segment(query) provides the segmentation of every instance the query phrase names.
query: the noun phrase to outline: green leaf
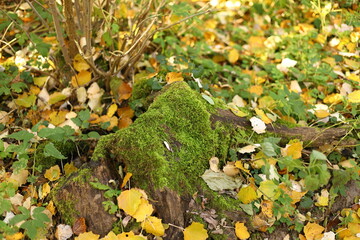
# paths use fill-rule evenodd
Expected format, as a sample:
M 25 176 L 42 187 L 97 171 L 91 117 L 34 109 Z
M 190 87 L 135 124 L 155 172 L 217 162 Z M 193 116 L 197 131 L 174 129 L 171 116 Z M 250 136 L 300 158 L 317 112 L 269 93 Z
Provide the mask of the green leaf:
M 36 98 L 38 98 L 34 95 L 32 95 L 22 98 L 15 99 L 16 106 L 17 105 L 21 106 L 27 108 L 28 108 L 35 104 Z
M 11 210 L 12 206 L 12 205 L 10 201 L 10 200 L 5 199 L 1 197 L 0 198 L 0 215 L 1 215 L 6 212 Z
M 268 142 L 264 142 L 260 144 L 262 148 L 262 150 L 266 156 L 271 157 L 276 156 L 275 148 L 274 148 L 272 143 Z
M 31 133 L 25 130 L 20 130 L 22 131 L 19 131 L 15 133 L 11 134 L 6 137 L 10 138 L 13 138 L 20 141 L 20 140 L 24 140 L 22 141 L 27 142 L 34 137 L 34 134 Z
M 90 182 L 90 185 L 94 188 L 100 190 L 107 190 L 111 189 L 110 187 L 106 185 L 99 182 Z
M 206 100 L 209 104 L 214 105 L 214 103 L 213 99 L 209 96 L 205 94 L 200 95 Z
M 66 157 L 65 156 L 61 154 L 61 152 L 57 150 L 53 143 L 49 143 L 45 145 L 44 150 L 44 154 L 47 158 L 49 156 L 54 157 L 58 159 L 66 159 Z
M 90 138 L 99 139 L 101 137 L 99 133 L 94 131 L 92 131 L 88 133 L 88 135 Z
M 86 121 L 90 119 L 90 112 L 87 108 L 86 110 L 83 110 L 78 113 L 78 117 L 81 119 L 79 120 Z
M 314 150 L 313 150 L 310 156 L 310 159 L 311 161 L 316 160 L 321 160 L 326 161 L 327 159 L 326 155 L 325 155 L 322 153 L 318 151 Z

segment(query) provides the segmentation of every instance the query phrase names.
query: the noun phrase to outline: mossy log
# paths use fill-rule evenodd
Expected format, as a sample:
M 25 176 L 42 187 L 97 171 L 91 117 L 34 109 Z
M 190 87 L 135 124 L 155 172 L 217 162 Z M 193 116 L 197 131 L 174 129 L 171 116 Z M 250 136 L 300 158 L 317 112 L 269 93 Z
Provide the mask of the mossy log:
M 249 121 L 245 118 L 241 118 L 222 108 L 222 104 L 215 99 L 215 104 L 211 105 L 203 99 L 201 95 L 194 91 L 185 82 L 176 82 L 167 86 L 157 95 L 147 111 L 138 118 L 132 125 L 113 134 L 102 137 L 95 150 L 93 157 L 93 161 L 118 163 L 123 165 L 127 172 L 133 173 L 131 185 L 145 190 L 156 210 L 155 214 L 165 222 L 181 227 L 186 227 L 192 219 L 205 222 L 213 239 L 236 239 L 232 228 L 235 221 L 241 221 L 246 222 L 247 215 L 242 212 L 238 200 L 226 195 L 221 195 L 209 189 L 206 184 L 200 177 L 209 166 L 208 160 L 215 155 L 221 160 L 221 164 L 225 164 L 230 148 L 241 146 L 249 143 L 249 136 L 252 135 L 252 130 Z M 342 138 L 346 133 L 346 129 L 328 129 L 323 131 L 313 128 L 289 128 L 284 126 L 268 125 L 267 134 L 261 135 L 253 134 L 251 141 L 258 144 L 264 136 L 278 136 L 288 139 L 297 138 L 306 142 L 310 146 L 317 146 Z M 183 239 L 182 231 L 178 228 L 171 227 L 166 232 L 164 239 Z M 219 224 L 221 218 L 227 219 L 220 224 Z

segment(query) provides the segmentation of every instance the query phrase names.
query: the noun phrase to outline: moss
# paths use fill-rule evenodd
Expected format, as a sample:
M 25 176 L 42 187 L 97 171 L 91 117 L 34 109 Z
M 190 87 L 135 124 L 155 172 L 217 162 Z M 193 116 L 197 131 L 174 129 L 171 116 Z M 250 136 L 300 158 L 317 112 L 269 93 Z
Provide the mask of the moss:
M 44 141 L 46 142 L 40 144 L 36 149 L 36 155 L 34 155 L 34 161 L 36 169 L 40 169 L 44 170 L 49 168 L 57 164 L 61 160 L 54 157 L 49 156 L 45 156 L 44 151 L 44 147 L 51 141 Z M 67 141 L 63 142 L 53 142 L 54 145 L 56 149 L 60 151 L 65 157 L 70 158 L 71 158 L 75 151 L 76 151 L 76 147 L 72 141 Z
M 87 168 L 83 168 L 85 169 L 80 169 L 70 175 L 60 179 L 60 180 L 54 189 L 51 191 L 50 196 L 59 212 L 61 212 L 61 217 L 65 220 L 66 224 L 72 225 L 76 219 L 76 218 L 79 214 L 80 213 L 75 210 L 76 201 L 78 201 L 77 197 L 71 195 L 67 195 L 67 199 L 65 200 L 62 199 L 61 196 L 58 196 L 58 191 L 69 181 L 73 181 L 78 183 L 79 187 L 83 184 L 89 181 L 89 180 L 91 176 L 91 169 Z

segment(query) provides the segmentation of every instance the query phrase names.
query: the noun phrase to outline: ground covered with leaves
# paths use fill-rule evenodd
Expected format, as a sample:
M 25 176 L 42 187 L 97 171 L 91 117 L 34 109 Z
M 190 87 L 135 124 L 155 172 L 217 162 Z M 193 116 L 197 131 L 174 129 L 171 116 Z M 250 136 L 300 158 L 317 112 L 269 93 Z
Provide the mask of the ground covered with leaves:
M 154 209 L 146 192 L 131 184 L 131 173 L 118 169 L 123 176 L 122 182 L 114 181 L 106 185 L 93 182 L 94 188 L 103 190 L 107 200 L 102 205 L 119 219 L 119 224 L 104 237 L 87 230 L 85 220 L 80 218 L 70 225 L 59 215 L 50 195 L 60 180 L 75 171 L 90 160 L 98 139 L 105 135 L 128 127 L 147 110 L 154 97 L 164 87 L 174 82 L 183 81 L 200 94 L 206 104 L 226 106 L 235 116 L 248 118 L 253 131 L 242 143 L 232 146 L 225 156 L 213 156 L 209 161 L 209 169 L 200 176 L 211 190 L 229 195 L 249 218 L 247 222 L 224 223 L 215 217 L 216 213 L 202 215 L 183 230 L 185 240 L 200 240 L 222 235 L 222 227 L 232 228 L 239 239 L 258 239 L 258 233 L 276 234 L 277 229 L 284 228 L 289 232 L 272 239 L 330 240 L 337 239 L 351 240 L 360 239 L 359 135 L 360 71 L 360 8 L 357 1 L 346 0 L 340 1 L 303 0 L 299 1 L 269 1 L 265 0 L 243 1 L 199 1 L 172 1 L 164 4 L 142 1 L 135 3 L 131 1 L 95 1 L 90 14 L 93 24 L 88 34 L 71 43 L 71 31 L 64 37 L 54 12 L 66 16 L 67 8 L 53 1 L 3 1 L 0 5 L 0 133 L 0 238 L 8 239 L 163 239 L 168 228 L 177 227 L 154 215 Z M 278 124 L 292 128 L 297 126 L 318 128 L 322 130 L 336 128 L 347 131 L 341 139 L 314 146 L 311 141 L 302 141 L 296 138 L 284 141 L 281 136 L 268 137 L 267 127 Z M 79 19 L 79 26 L 83 23 L 86 31 L 86 21 Z M 169 143 L 164 142 L 164 148 L 170 149 Z M 204 200 L 203 208 L 210 212 Z M 146 13 L 148 18 L 140 18 Z

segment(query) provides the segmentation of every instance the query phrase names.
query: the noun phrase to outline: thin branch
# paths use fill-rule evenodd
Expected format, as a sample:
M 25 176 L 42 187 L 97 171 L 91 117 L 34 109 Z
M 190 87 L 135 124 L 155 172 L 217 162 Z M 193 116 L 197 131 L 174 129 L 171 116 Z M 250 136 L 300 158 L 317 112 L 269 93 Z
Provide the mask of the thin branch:
M 49 6 L 51 10 L 56 33 L 57 39 L 59 42 L 61 50 L 64 56 L 65 61 L 68 66 L 71 66 L 71 60 L 69 54 L 68 49 L 65 43 L 64 37 L 62 31 L 59 18 L 60 14 L 56 6 L 56 0 L 49 0 Z
M 31 2 L 32 1 L 26 0 L 25 0 L 29 5 L 31 8 L 39 18 L 43 25 L 48 29 L 50 29 L 50 27 L 47 23 L 38 12 Z

